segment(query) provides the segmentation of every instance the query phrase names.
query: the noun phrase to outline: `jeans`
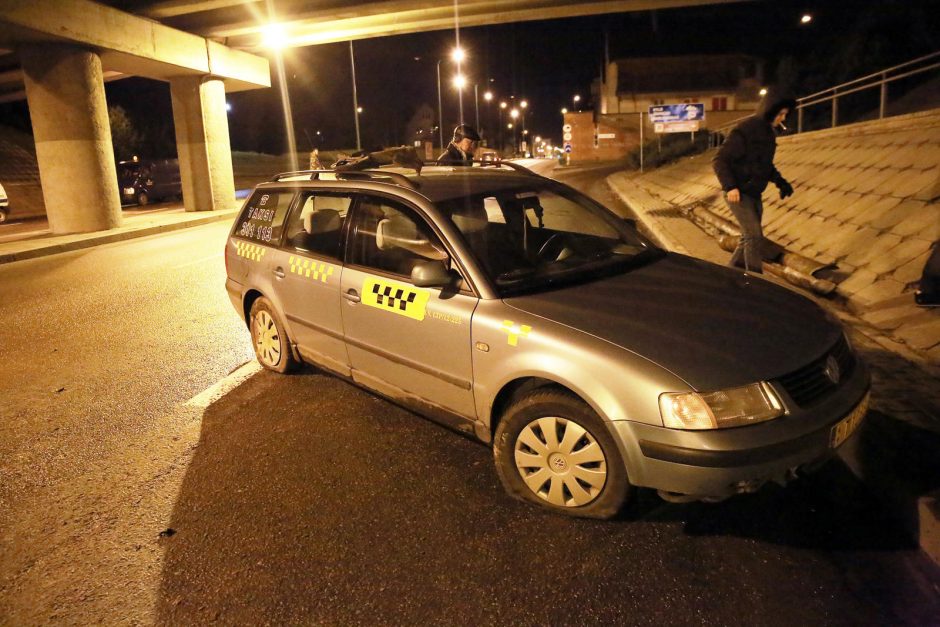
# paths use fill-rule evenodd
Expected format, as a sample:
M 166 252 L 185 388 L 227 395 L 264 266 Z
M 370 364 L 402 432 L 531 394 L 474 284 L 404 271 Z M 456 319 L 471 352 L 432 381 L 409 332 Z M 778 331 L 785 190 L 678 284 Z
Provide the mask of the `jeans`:
M 736 267 L 741 267 L 741 261 L 743 257 L 745 271 L 762 274 L 762 252 L 763 236 L 761 222 L 763 209 L 761 199 L 750 196 L 742 193 L 738 203 L 727 202 L 729 207 L 740 225 L 741 236 L 729 264 Z

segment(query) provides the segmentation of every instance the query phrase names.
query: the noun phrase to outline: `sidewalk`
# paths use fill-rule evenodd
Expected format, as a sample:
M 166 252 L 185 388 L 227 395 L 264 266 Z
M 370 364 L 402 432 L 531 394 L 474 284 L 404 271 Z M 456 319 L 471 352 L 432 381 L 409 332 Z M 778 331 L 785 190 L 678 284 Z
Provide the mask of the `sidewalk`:
M 122 226 L 111 230 L 65 235 L 54 235 L 48 229 L 44 220 L 29 221 L 0 227 L 0 264 L 7 263 L 91 247 L 200 225 L 225 220 L 233 220 L 238 209 L 218 211 L 186 212 L 181 206 L 142 213 L 124 214 Z M 30 222 L 35 222 L 36 229 L 25 230 Z
M 829 300 L 798 289 L 786 282 L 767 276 L 771 280 L 811 298 L 841 319 L 848 329 L 853 343 L 871 369 L 873 381 L 872 409 L 851 452 L 844 456 L 846 463 L 886 506 L 895 521 L 903 526 L 935 562 L 940 563 L 940 383 L 940 369 L 930 365 L 925 358 Z M 724 265 L 729 261 L 731 254 L 721 249 L 716 240 L 685 218 L 678 205 L 648 193 L 640 183 L 638 174 L 618 173 L 607 178 L 608 186 L 635 214 L 642 228 L 666 249 Z

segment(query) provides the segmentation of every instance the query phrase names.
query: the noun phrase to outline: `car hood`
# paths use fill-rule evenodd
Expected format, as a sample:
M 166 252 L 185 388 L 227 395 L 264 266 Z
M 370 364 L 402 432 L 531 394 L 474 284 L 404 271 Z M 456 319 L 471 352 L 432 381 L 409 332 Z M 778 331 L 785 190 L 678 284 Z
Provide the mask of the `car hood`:
M 778 377 L 799 368 L 819 357 L 838 340 L 842 328 L 827 319 L 821 308 L 807 298 L 758 277 L 745 277 L 742 272 L 680 255 L 669 254 L 659 260 L 612 277 L 532 295 L 506 298 L 506 305 L 601 338 L 644 357 L 679 376 L 697 390 L 715 390 Z

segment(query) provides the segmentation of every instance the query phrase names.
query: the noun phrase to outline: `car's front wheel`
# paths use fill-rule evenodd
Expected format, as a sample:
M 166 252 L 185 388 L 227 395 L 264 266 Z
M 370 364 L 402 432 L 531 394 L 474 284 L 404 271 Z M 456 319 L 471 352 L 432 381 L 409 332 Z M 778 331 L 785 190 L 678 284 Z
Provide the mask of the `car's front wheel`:
M 601 419 L 590 407 L 572 394 L 557 389 L 531 392 L 510 406 L 500 422 L 495 435 L 494 454 L 498 474 L 505 488 L 513 496 L 570 516 L 605 519 L 614 516 L 627 500 L 631 488 L 625 466 L 613 438 Z
M 297 362 L 292 355 L 288 338 L 284 325 L 272 304 L 267 298 L 259 297 L 252 305 L 250 312 L 250 328 L 252 343 L 258 361 L 265 368 L 280 373 L 285 373 L 295 367 Z

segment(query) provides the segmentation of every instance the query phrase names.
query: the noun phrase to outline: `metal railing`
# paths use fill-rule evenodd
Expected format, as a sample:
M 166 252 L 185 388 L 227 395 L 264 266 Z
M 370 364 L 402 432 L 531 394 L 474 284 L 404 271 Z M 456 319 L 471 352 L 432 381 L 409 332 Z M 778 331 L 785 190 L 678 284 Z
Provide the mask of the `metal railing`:
M 839 98 L 862 91 L 876 88 L 880 89 L 879 110 L 878 119 L 883 119 L 886 115 L 888 96 L 888 86 L 892 82 L 940 68 L 940 51 L 858 78 L 797 99 L 797 134 L 804 131 L 804 113 L 806 109 L 813 106 L 831 102 L 830 128 L 838 126 L 839 120 Z M 715 129 L 711 133 L 711 145 L 718 146 L 731 129 L 748 116 L 744 116 Z

